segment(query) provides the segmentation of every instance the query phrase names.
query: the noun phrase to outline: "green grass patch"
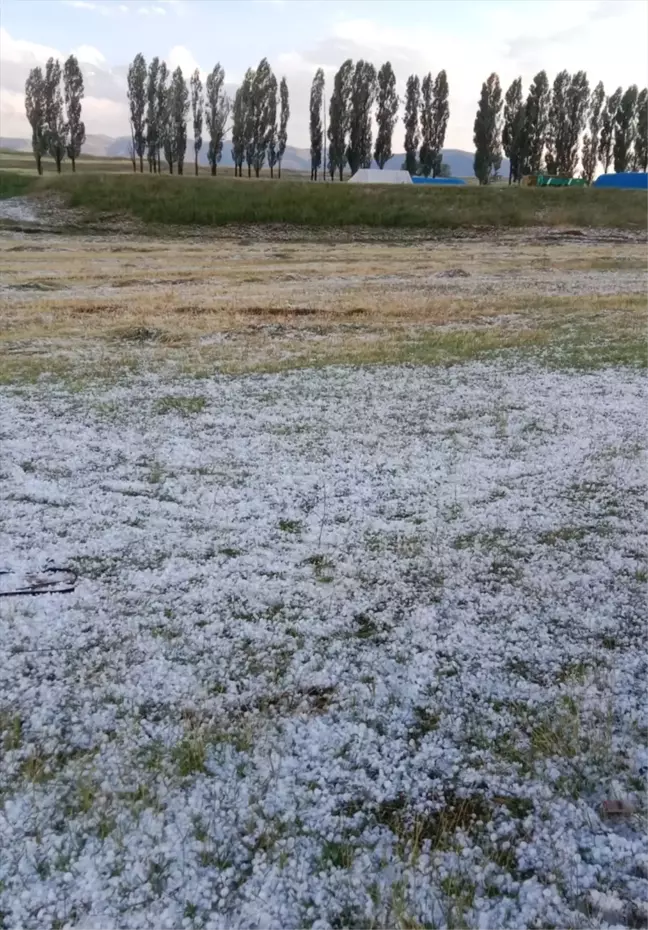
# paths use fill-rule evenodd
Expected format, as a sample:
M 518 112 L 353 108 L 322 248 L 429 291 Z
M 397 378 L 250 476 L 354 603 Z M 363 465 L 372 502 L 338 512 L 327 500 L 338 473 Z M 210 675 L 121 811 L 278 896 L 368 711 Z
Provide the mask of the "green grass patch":
M 155 408 L 156 412 L 160 414 L 175 412 L 185 416 L 200 413 L 205 407 L 207 402 L 205 398 L 200 396 L 180 396 L 168 395 L 156 401 Z
M 349 185 L 342 183 L 312 184 L 287 180 L 254 182 L 222 178 L 180 177 L 99 173 L 56 176 L 24 182 L 21 175 L 10 173 L 6 185 L 24 185 L 19 192 L 46 187 L 64 193 L 71 207 L 81 207 L 95 212 L 128 213 L 148 224 L 217 226 L 256 223 L 284 223 L 300 226 L 325 227 L 354 226 L 441 229 L 488 227 L 506 228 L 536 226 L 601 227 L 643 230 L 647 227 L 646 194 L 640 191 L 499 187 L 434 188 Z
M 17 196 L 28 194 L 38 187 L 38 177 L 32 176 L 16 172 L 0 171 L 0 200 L 6 199 Z

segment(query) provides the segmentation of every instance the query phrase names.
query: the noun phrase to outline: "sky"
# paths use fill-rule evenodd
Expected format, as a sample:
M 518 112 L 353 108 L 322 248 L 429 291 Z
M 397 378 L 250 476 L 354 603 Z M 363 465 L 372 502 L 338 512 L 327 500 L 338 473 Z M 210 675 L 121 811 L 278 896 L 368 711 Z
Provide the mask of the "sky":
M 586 70 L 592 86 L 602 79 L 608 93 L 620 85 L 648 85 L 648 0 L 3 0 L 0 33 L 0 135 L 28 139 L 30 132 L 24 113 L 24 83 L 30 67 L 44 64 L 49 55 L 63 59 L 74 52 L 82 65 L 86 89 L 83 114 L 87 133 L 121 136 L 129 134 L 125 86 L 128 63 L 141 51 L 147 60 L 157 54 L 173 68 L 180 64 L 186 77 L 198 66 L 205 76 L 219 60 L 226 72 L 226 83 L 233 92 L 247 68 L 267 56 L 276 74 L 287 78 L 292 102 L 288 144 L 308 147 L 308 99 L 311 80 L 317 67 L 324 68 L 329 94 L 335 72 L 346 58 L 371 60 L 378 68 L 385 60 L 391 60 L 402 98 L 408 74 L 447 71 L 450 88 L 450 116 L 445 147 L 472 150 L 472 130 L 481 84 L 493 70 L 499 74 L 504 89 L 521 74 L 526 89 L 534 74 L 544 67 L 551 81 L 559 70 Z M 402 119 L 396 127 L 393 150 L 402 151 Z

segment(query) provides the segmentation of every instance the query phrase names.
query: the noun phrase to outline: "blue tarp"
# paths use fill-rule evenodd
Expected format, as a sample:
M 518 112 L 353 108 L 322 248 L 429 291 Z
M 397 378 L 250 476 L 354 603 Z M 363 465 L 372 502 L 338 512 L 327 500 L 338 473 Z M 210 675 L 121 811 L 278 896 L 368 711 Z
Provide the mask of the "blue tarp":
M 599 176 L 594 183 L 593 187 L 619 188 L 628 189 L 648 189 L 648 173 L 632 172 L 620 173 L 603 175 Z
M 418 176 L 412 176 L 412 182 L 415 184 L 420 184 L 445 186 L 456 185 L 465 185 L 465 181 L 460 178 L 445 178 L 437 177 L 437 178 Z

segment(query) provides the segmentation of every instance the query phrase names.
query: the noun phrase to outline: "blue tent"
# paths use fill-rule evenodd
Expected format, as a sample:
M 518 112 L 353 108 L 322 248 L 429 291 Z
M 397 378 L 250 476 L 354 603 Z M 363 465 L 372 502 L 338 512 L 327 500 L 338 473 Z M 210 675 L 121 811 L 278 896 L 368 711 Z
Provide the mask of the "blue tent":
M 593 187 L 608 188 L 637 189 L 648 189 L 648 173 L 632 172 L 619 173 L 599 176 L 594 183 Z
M 465 185 L 465 181 L 460 178 L 445 178 L 437 177 L 437 178 L 418 176 L 412 176 L 412 182 L 415 184 L 436 185 L 441 186 L 454 186 Z

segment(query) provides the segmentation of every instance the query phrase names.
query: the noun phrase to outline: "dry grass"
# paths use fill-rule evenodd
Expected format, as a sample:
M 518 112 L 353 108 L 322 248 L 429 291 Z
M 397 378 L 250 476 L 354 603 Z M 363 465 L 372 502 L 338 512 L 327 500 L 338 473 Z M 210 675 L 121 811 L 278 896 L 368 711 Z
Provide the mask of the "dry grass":
M 6 379 L 19 372 L 39 373 L 71 362 L 132 367 L 170 362 L 189 371 L 269 369 L 336 362 L 450 361 L 512 347 L 543 348 L 561 334 L 579 335 L 594 327 L 598 336 L 641 340 L 645 320 L 644 245 L 588 244 L 500 244 L 497 248 L 478 240 L 438 243 L 415 251 L 406 245 L 383 243 L 343 244 L 333 247 L 310 242 L 244 243 L 240 240 L 134 240 L 46 237 L 34 244 L 30 239 L 11 236 L 0 242 L 0 271 L 4 297 L 0 311 L 0 352 Z M 594 270 L 617 274 L 620 294 L 597 294 L 600 278 L 582 274 Z

